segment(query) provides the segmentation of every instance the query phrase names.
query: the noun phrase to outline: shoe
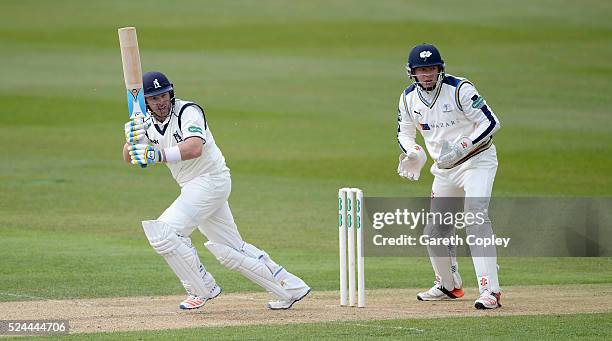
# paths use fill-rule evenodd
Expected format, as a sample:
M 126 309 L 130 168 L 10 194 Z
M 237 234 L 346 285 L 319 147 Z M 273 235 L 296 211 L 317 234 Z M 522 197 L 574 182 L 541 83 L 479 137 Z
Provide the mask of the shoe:
M 215 298 L 219 296 L 222 292 L 222 288 L 217 285 L 215 285 L 211 292 L 211 296 L 207 298 L 191 295 L 188 296 L 184 301 L 179 304 L 179 308 L 186 310 L 197 309 L 203 306 L 207 301 Z
M 293 304 L 301 300 L 305 297 L 311 292 L 311 288 L 307 286 L 303 292 L 297 295 L 297 298 L 293 298 L 288 300 L 284 300 L 270 301 L 267 305 L 268 309 L 275 310 L 286 310 L 291 308 Z
M 455 288 L 451 291 L 447 290 L 441 285 L 436 281 L 434 286 L 428 290 L 417 294 L 417 299 L 421 301 L 430 301 L 447 300 L 460 298 L 464 296 L 464 292 L 462 288 Z
M 475 302 L 475 308 L 480 309 L 495 309 L 502 306 L 500 302 L 501 296 L 501 292 L 495 293 L 487 289 L 485 289 L 481 294 L 479 298 Z

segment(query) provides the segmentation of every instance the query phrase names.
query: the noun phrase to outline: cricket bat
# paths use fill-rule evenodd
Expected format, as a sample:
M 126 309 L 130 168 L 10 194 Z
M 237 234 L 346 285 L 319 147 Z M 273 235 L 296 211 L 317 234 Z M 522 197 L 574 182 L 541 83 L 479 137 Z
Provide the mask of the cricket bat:
M 135 27 L 126 27 L 118 29 L 125 85 L 127 90 L 127 100 L 130 120 L 139 117 L 146 118 L 148 114 L 146 109 L 143 86 L 141 63 L 136 31 Z
M 148 115 L 145 102 L 140 57 L 136 31 L 135 27 L 126 27 L 118 29 L 118 31 L 125 85 L 127 90 L 127 101 L 130 120 L 139 117 L 145 119 Z M 146 164 L 141 164 L 142 169 L 146 167 Z

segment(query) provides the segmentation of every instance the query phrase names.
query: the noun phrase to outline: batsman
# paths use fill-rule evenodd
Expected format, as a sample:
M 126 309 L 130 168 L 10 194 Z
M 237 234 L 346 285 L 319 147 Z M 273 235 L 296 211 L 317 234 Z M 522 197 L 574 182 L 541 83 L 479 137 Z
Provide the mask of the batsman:
M 162 72 L 148 72 L 143 77 L 143 87 L 148 115 L 143 118 L 134 118 L 125 124 L 126 143 L 123 148 L 123 157 L 126 162 L 139 166 L 165 164 L 180 187 L 180 195 L 157 219 L 143 221 L 142 226 L 150 244 L 156 252 L 162 256 L 179 279 L 187 293 L 187 298 L 178 305 L 182 309 L 196 309 L 202 307 L 207 301 L 221 295 L 221 288 L 199 259 L 198 254 L 189 237 L 196 228 L 209 240 L 204 245 L 224 267 L 237 271 L 277 297 L 266 305 L 270 309 L 288 309 L 312 290 L 303 280 L 289 272 L 270 258 L 266 252 L 243 240 L 234 221 L 228 202 L 231 190 L 230 170 L 226 165 L 224 157 L 215 142 L 203 108 L 195 103 L 175 98 L 174 86 Z
M 416 130 L 422 135 L 428 153 L 435 161 L 430 170 L 434 177 L 432 188 L 432 209 L 441 202 L 439 198 L 460 198 L 463 212 L 485 213 L 482 223 L 465 227 L 467 234 L 485 238 L 493 234 L 487 211 L 498 164 L 493 134 L 500 129 L 500 122 L 487 103 L 468 79 L 446 75 L 444 62 L 437 48 L 430 44 L 419 44 L 410 51 L 406 70 L 413 84 L 404 90 L 399 98 L 397 139 L 402 152 L 398 169 L 399 175 L 411 181 L 417 181 L 427 157 L 422 147 L 416 143 Z M 455 254 L 455 248 L 446 246 L 437 247 L 427 247 L 436 278 L 434 286 L 427 291 L 416 294 L 418 300 L 431 301 L 454 299 L 463 297 L 464 293 Z M 469 245 L 481 295 L 474 302 L 477 309 L 493 309 L 501 307 L 501 291 L 498 277 L 497 258 L 494 246 L 486 248 L 476 245 Z M 433 237 L 448 237 L 456 232 L 452 227 L 428 222 L 423 232 Z

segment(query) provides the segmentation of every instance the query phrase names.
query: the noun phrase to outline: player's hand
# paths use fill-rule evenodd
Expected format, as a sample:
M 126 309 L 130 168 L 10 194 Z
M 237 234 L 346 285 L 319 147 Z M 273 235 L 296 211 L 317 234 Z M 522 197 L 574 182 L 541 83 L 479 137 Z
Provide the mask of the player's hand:
M 150 120 L 138 117 L 125 123 L 124 130 L 127 144 L 137 144 L 146 142 L 146 131 L 150 126 Z
M 131 163 L 135 165 L 152 165 L 156 163 L 163 162 L 163 155 L 161 150 L 155 147 L 145 144 L 133 144 L 128 147 L 130 158 L 131 156 Z
M 444 169 L 448 169 L 452 168 L 455 164 L 466 156 L 473 149 L 473 145 L 471 140 L 467 137 L 459 137 L 453 144 L 445 140 L 442 147 L 441 153 L 437 161 L 438 168 Z
M 422 147 L 418 145 L 414 145 L 406 154 L 403 153 L 399 156 L 398 175 L 402 177 L 412 181 L 416 181 L 419 179 L 421 170 L 427 160 L 427 157 Z

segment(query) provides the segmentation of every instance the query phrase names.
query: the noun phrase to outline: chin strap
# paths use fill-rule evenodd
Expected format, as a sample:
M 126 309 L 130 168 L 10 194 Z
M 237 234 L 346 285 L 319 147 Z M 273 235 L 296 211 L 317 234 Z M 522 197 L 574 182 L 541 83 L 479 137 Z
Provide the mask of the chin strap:
M 158 119 L 157 115 L 155 114 L 153 110 L 152 111 L 148 105 L 147 106 L 147 110 L 150 116 L 154 116 L 157 121 L 157 122 L 161 123 L 165 122 L 167 118 L 172 116 L 175 112 L 175 107 L 174 103 L 171 103 L 171 108 L 168 115 L 163 118 L 165 119 L 162 120 Z
M 416 78 L 415 76 L 411 77 L 418 86 L 423 90 L 429 92 L 434 91 L 440 86 L 441 86 L 443 80 L 445 76 L 445 73 L 443 69 L 442 71 L 438 73 L 438 76 L 435 85 L 431 88 L 424 88 L 421 84 Z
M 151 116 L 155 116 L 155 119 L 159 121 L 158 122 L 162 123 L 169 117 L 175 114 L 176 108 L 176 104 L 175 106 L 176 99 L 174 95 L 174 91 L 171 91 L 171 96 L 170 101 L 171 107 L 169 113 L 162 121 L 158 120 L 154 113 L 154 112 L 148 104 L 146 104 L 147 113 Z

